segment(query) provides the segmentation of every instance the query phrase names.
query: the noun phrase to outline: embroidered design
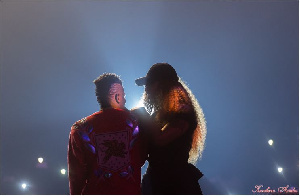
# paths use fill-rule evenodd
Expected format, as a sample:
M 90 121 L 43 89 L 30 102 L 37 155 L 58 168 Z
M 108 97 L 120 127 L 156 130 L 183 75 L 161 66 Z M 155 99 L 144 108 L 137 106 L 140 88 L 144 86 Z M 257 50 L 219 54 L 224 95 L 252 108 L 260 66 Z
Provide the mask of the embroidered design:
M 137 125 L 133 131 L 132 136 L 132 137 L 136 137 L 139 133 L 139 127 Z
M 85 118 L 87 117 L 83 118 L 80 120 L 76 122 L 72 125 L 72 129 L 73 129 L 77 130 L 86 128 L 87 124 L 87 119 Z
M 119 132 L 109 133 L 99 134 L 95 135 L 95 137 L 98 159 L 98 165 L 102 168 L 113 171 L 117 171 L 123 168 L 128 165 L 129 165 L 130 161 L 129 148 L 129 138 L 128 131 L 121 131 Z
M 116 140 L 106 140 L 102 143 L 106 148 L 107 149 L 103 151 L 101 151 L 105 153 L 105 156 L 103 160 L 105 163 L 113 156 L 117 157 L 121 157 L 124 158 L 126 153 L 128 153 L 125 150 L 125 143 L 120 143 Z
M 83 141 L 88 142 L 90 142 L 90 139 L 87 133 L 83 131 L 79 130 L 78 132 L 81 137 Z
M 85 144 L 85 145 L 88 150 L 94 154 L 96 154 L 96 152 L 95 148 L 92 144 L 88 143 Z
M 106 178 L 111 178 L 112 176 L 112 174 L 110 173 L 105 173 L 104 176 Z
M 120 177 L 128 179 L 131 178 L 134 182 L 135 180 L 133 176 L 133 170 L 132 166 L 128 166 L 127 170 L 125 171 L 123 171 L 119 173 Z
M 133 124 L 131 120 L 127 119 L 126 121 L 127 125 L 131 128 L 133 128 Z
M 125 171 L 126 172 L 121 172 L 120 175 L 122 177 L 126 177 L 130 174 L 129 173 Z
M 80 120 L 73 124 L 72 129 L 78 130 L 77 131 L 77 132 L 82 140 L 85 142 L 84 144 L 87 149 L 94 154 L 96 154 L 96 152 L 95 147 L 91 144 L 91 140 L 89 136 L 89 135 L 93 130 L 93 126 L 89 125 L 86 118 L 84 118 Z
M 134 145 L 138 138 L 139 132 L 139 128 L 137 125 L 137 120 L 131 115 L 126 121 L 126 125 L 125 130 L 117 132 L 99 134 L 95 135 L 95 139 L 98 159 L 98 163 L 99 169 L 95 171 L 95 175 L 101 180 L 109 180 L 113 175 L 117 175 L 127 180 L 131 179 L 135 182 L 133 175 L 133 168 L 130 164 L 130 151 Z
M 129 129 L 129 130 L 131 134 L 130 144 L 129 146 L 130 150 L 132 149 L 138 137 L 139 132 L 139 128 L 137 124 L 137 121 L 134 116 L 131 115 L 129 120 L 128 118 L 126 121 L 127 125 L 132 129 Z

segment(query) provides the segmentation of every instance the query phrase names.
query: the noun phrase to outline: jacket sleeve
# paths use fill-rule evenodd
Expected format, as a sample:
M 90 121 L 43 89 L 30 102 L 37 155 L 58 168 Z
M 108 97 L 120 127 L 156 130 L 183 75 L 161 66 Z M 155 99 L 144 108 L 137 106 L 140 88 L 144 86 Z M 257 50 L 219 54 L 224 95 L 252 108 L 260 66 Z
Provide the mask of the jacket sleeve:
M 147 112 L 144 107 L 139 107 L 141 108 L 134 108 L 131 110 L 131 114 L 137 119 L 140 132 L 138 142 L 139 149 L 140 163 L 140 167 L 142 167 L 147 159 L 148 158 L 149 150 L 149 134 L 147 128 L 151 122 L 150 120 L 150 116 Z
M 79 195 L 81 194 L 86 182 L 86 175 L 87 171 L 86 166 L 85 156 L 83 148 L 83 144 L 81 139 L 79 135 L 74 127 L 72 127 L 69 138 L 68 155 L 68 168 L 69 182 L 69 186 L 70 194 L 73 195 Z

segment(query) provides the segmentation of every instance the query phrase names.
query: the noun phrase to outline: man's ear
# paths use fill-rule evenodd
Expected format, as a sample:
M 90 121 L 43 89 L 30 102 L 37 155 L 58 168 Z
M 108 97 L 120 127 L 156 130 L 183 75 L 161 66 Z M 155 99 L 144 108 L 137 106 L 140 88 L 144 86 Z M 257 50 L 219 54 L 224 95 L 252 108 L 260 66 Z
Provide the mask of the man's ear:
M 119 99 L 119 94 L 115 94 L 115 101 L 119 104 L 120 104 Z

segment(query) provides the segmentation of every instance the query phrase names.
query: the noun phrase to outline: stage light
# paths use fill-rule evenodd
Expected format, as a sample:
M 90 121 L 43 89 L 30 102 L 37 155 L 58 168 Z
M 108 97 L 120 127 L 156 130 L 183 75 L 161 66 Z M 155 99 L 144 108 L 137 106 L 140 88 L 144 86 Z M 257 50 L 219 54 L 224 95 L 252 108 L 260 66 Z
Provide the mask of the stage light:
M 141 98 L 135 107 L 145 107 L 144 104 L 143 98 L 142 100 Z
M 61 169 L 61 171 L 60 171 L 62 175 L 65 175 L 66 174 L 66 170 L 65 169 Z
M 283 172 L 283 168 L 279 167 L 278 168 L 278 172 L 281 173 Z
M 38 162 L 41 163 L 43 163 L 44 159 L 43 161 L 43 158 L 39 157 L 41 158 L 38 158 Z
M 274 142 L 273 141 L 271 138 L 268 142 L 270 146 L 272 146 Z
M 24 183 L 20 186 L 24 189 L 26 189 L 27 185 L 28 184 Z

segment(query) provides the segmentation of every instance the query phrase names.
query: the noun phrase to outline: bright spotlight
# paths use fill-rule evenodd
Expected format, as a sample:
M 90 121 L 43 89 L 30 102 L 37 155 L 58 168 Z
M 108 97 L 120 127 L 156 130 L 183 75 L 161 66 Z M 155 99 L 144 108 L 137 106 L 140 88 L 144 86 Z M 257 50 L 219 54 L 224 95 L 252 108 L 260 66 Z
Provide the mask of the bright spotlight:
M 278 170 L 279 173 L 282 173 L 283 172 L 283 168 L 279 167 Z
M 27 185 L 28 184 L 24 183 L 21 185 L 23 189 L 26 189 Z
M 41 163 L 43 163 L 44 159 L 43 161 L 43 158 L 39 157 L 41 158 L 38 158 L 38 162 Z
M 65 169 L 61 169 L 61 171 L 60 171 L 62 175 L 65 175 L 66 174 L 66 170 Z
M 273 144 L 273 140 L 271 138 L 268 142 L 271 147 Z
M 145 107 L 144 104 L 143 98 L 142 100 L 141 98 L 135 107 Z

